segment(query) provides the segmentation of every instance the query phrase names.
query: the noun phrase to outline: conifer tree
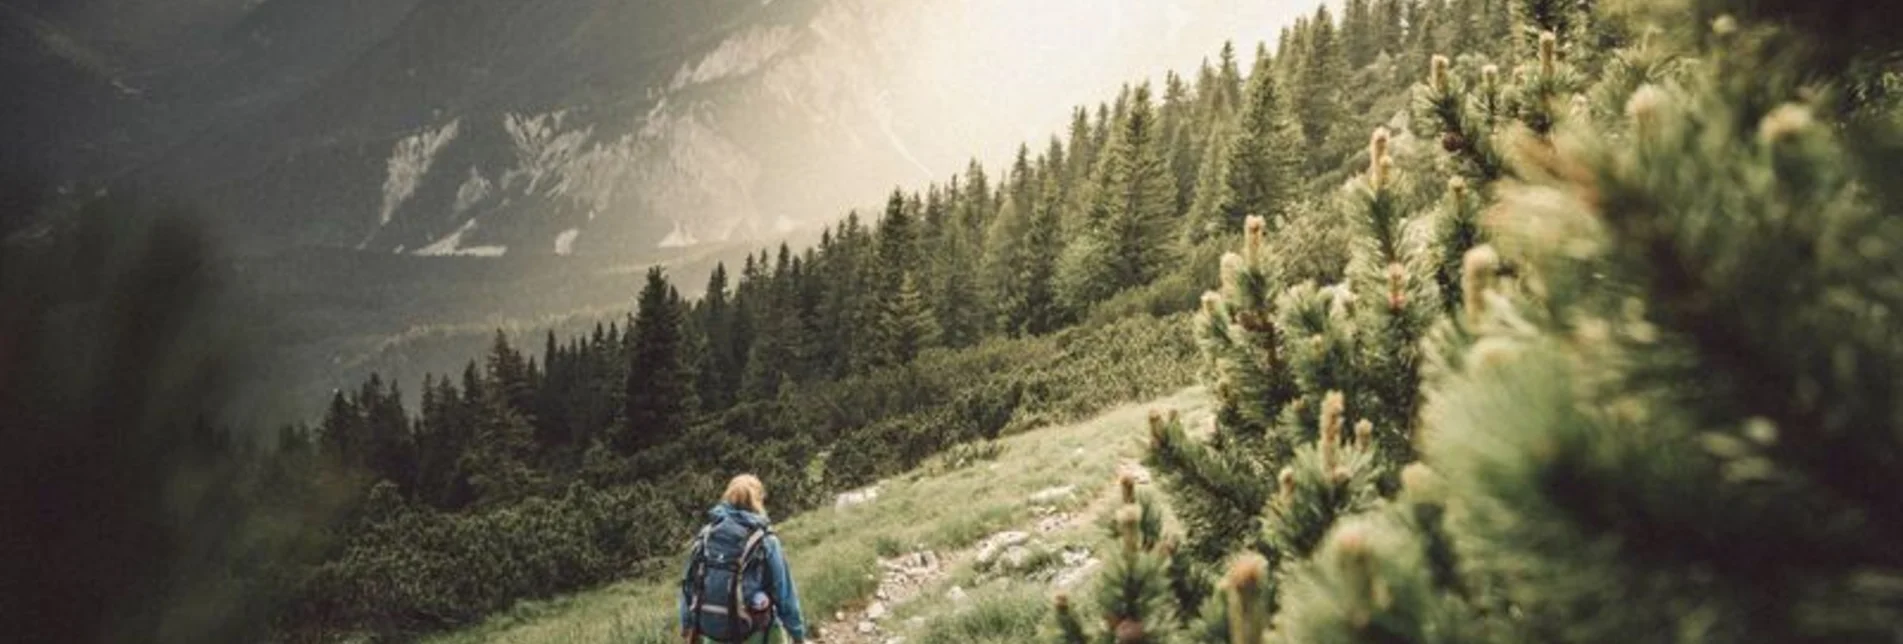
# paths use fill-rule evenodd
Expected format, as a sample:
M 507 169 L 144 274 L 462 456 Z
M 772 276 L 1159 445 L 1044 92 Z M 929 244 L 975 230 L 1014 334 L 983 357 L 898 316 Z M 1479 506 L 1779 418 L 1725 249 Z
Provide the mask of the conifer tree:
M 1183 239 L 1191 245 L 1231 229 L 1226 223 L 1228 216 L 1226 206 L 1235 201 L 1228 179 L 1230 175 L 1231 150 L 1234 146 L 1237 125 L 1229 122 L 1219 122 L 1212 125 L 1197 173 L 1197 182 L 1192 203 L 1184 218 Z
M 883 342 L 883 356 L 881 364 L 892 365 L 909 364 L 921 351 L 937 342 L 939 333 L 929 305 L 913 274 L 909 271 L 902 274 L 899 291 L 891 298 L 886 300 L 880 325 Z
M 1411 125 L 1418 136 L 1438 140 L 1454 166 L 1457 177 L 1449 185 L 1434 228 L 1435 242 L 1442 254 L 1434 273 L 1447 311 L 1455 311 L 1463 297 L 1457 276 L 1460 259 L 1467 251 L 1487 241 L 1486 232 L 1477 225 L 1477 215 L 1490 204 L 1493 183 L 1509 173 L 1507 146 L 1517 135 L 1543 141 L 1560 120 L 1573 113 L 1590 110 L 1590 102 L 1580 94 L 1584 84 L 1582 75 L 1560 57 L 1561 43 L 1550 27 L 1565 29 L 1576 16 L 1567 8 L 1567 18 L 1556 18 L 1551 7 L 1533 12 L 1548 21 L 1525 26 L 1534 33 L 1531 60 L 1518 67 L 1517 78 L 1508 78 L 1496 63 L 1481 64 L 1476 79 L 1460 74 L 1447 56 L 1437 55 L 1431 57 L 1426 81 L 1414 87 Z M 1624 58 L 1635 64 L 1615 67 L 1617 81 L 1607 87 L 1623 86 L 1629 92 L 1644 78 L 1655 78 L 1670 68 L 1662 59 L 1641 55 Z M 1516 134 L 1521 126 L 1527 134 Z
M 318 427 L 317 437 L 320 453 L 333 462 L 356 466 L 362 463 L 362 455 L 368 442 L 358 406 L 352 398 L 342 390 L 335 390 Z
M 1074 109 L 1068 132 L 1068 141 L 1064 147 L 1067 152 L 1062 181 L 1066 191 L 1070 192 L 1087 181 L 1095 164 L 1096 149 L 1093 142 L 1089 112 L 1087 108 L 1079 106 Z
M 1377 51 L 1390 57 L 1399 57 L 1404 51 L 1404 42 L 1406 34 L 1404 24 L 1405 0 L 1375 0 L 1371 8 L 1374 33 L 1372 40 Z
M 886 209 L 877 229 L 877 258 L 881 269 L 879 294 L 888 296 L 897 292 L 903 272 L 917 268 L 919 255 L 919 231 L 915 213 L 906 207 L 904 192 L 895 189 L 888 198 Z
M 1211 103 L 1212 118 L 1223 118 L 1239 111 L 1242 102 L 1243 80 L 1237 53 L 1233 41 L 1225 41 L 1220 51 L 1214 86 L 1207 100 Z
M 1413 454 L 1421 364 L 1416 347 L 1440 312 L 1431 283 L 1431 256 L 1405 233 L 1411 217 L 1396 185 L 1386 131 L 1371 137 L 1369 170 L 1349 185 L 1340 204 L 1360 230 L 1346 284 L 1320 288 L 1309 282 L 1287 285 L 1276 275 L 1266 220 L 1255 216 L 1246 220 L 1243 252 L 1224 256 L 1221 269 L 1222 290 L 1206 294 L 1196 328 L 1204 359 L 1206 377 L 1217 399 L 1216 432 L 1208 442 L 1192 441 L 1178 423 L 1153 426 L 1149 460 L 1159 471 L 1189 529 L 1190 552 L 1210 563 L 1239 548 L 1250 548 L 1269 561 L 1272 580 L 1301 568 L 1340 519 L 1374 509 Z
M 470 447 L 461 454 L 456 465 L 459 473 L 466 480 L 472 502 L 483 506 L 501 505 L 534 494 L 544 479 L 543 475 L 531 466 L 534 455 L 533 425 L 509 403 L 504 389 L 495 385 L 512 368 L 511 351 L 503 341 L 491 354 L 484 374 L 477 378 L 473 369 L 466 371 L 465 399 L 470 408 Z
M 922 272 L 930 282 L 926 301 L 933 311 L 941 345 L 960 347 L 974 342 L 990 328 L 991 302 L 984 295 L 985 285 L 981 275 L 984 259 L 984 242 L 996 215 L 990 183 L 981 165 L 974 159 L 968 166 L 947 223 L 922 249 L 930 264 L 929 270 Z
M 1379 51 L 1378 39 L 1379 35 L 1375 16 L 1368 0 L 1347 0 L 1344 9 L 1341 32 L 1348 70 L 1358 70 L 1372 62 Z
M 1008 334 L 1019 334 L 1026 325 L 1029 307 L 1026 276 L 1030 253 L 1037 251 L 1028 238 L 1037 207 L 1032 191 L 1032 172 L 1028 147 L 1021 146 L 1006 185 L 1005 200 L 997 216 L 986 231 L 982 266 L 983 292 L 990 301 L 995 312 L 991 327 Z
M 1174 212 L 1179 214 L 1187 211 L 1194 197 L 1196 174 L 1200 161 L 1198 153 L 1198 135 L 1202 130 L 1195 121 L 1196 106 L 1186 83 L 1174 71 L 1167 73 L 1159 126 L 1164 140 L 1165 157 L 1175 180 L 1175 202 Z
M 890 197 L 877 234 L 877 255 L 879 275 L 878 298 L 874 301 L 877 336 L 877 349 L 871 362 L 875 367 L 908 363 L 921 350 L 937 340 L 936 314 L 917 275 L 920 250 L 917 244 L 916 213 L 906 206 L 904 194 L 896 189 Z
M 525 412 L 533 407 L 533 385 L 529 361 L 520 351 L 511 346 L 504 331 L 498 328 L 492 342 L 489 356 L 491 384 L 503 401 L 520 412 Z
M 426 376 L 417 440 L 419 452 L 418 479 L 415 497 L 440 509 L 457 509 L 468 501 L 469 493 L 466 477 L 457 464 L 473 438 L 473 428 L 456 389 L 448 377 L 433 382 Z
M 1286 100 L 1279 88 L 1269 60 L 1260 58 L 1250 77 L 1240 122 L 1229 142 L 1228 160 L 1225 166 L 1226 199 L 1221 206 L 1224 227 L 1234 230 L 1248 215 L 1260 215 L 1277 225 L 1297 189 L 1300 172 L 1300 135 L 1287 113 Z
M 1631 93 L 1623 122 L 1606 132 L 1562 121 L 1553 138 L 1565 144 L 1556 157 L 1536 157 L 1501 191 L 1499 245 L 1526 264 L 1520 296 L 1504 289 L 1485 298 L 1483 326 L 1460 368 L 1431 388 L 1426 453 L 1447 481 L 1450 527 L 1466 568 L 1497 580 L 1524 639 L 1551 641 L 1881 641 L 1894 638 L 1900 606 L 1884 581 L 1897 575 L 1898 497 L 1890 480 L 1897 453 L 1898 327 L 1870 314 L 1897 309 L 1898 202 L 1866 189 L 1875 158 L 1894 155 L 1894 144 L 1857 145 L 1802 79 L 1811 77 L 1777 32 L 1743 28 L 1721 20 L 1690 74 Z
M 732 405 L 738 391 L 745 357 L 737 343 L 733 308 L 729 300 L 728 277 L 724 263 L 718 263 L 710 273 L 704 296 L 694 308 L 706 340 L 706 358 L 703 369 L 699 372 L 697 396 L 703 407 L 710 411 L 724 409 Z
M 400 490 L 407 491 L 413 489 L 415 482 L 415 443 L 400 392 L 394 382 L 385 389 L 379 376 L 373 373 L 363 387 L 358 399 L 363 416 L 362 420 L 365 440 L 363 460 L 368 470 L 380 479 L 396 484 Z
M 1056 330 L 1064 322 L 1058 300 L 1056 279 L 1060 229 L 1065 196 L 1053 162 L 1052 170 L 1044 173 L 1043 185 L 1034 206 L 1020 255 L 1022 266 L 1018 278 L 1023 282 L 1022 329 L 1026 334 L 1039 335 Z
M 1358 297 L 1356 328 L 1361 354 L 1357 359 L 1364 421 L 1372 423 L 1376 444 L 1385 462 L 1395 466 L 1385 473 L 1384 486 L 1391 490 L 1400 466 L 1415 460 L 1413 441 L 1418 427 L 1422 360 L 1419 346 L 1443 312 L 1433 278 L 1437 267 L 1434 254 L 1408 232 L 1417 222 L 1402 191 L 1396 187 L 1404 178 L 1396 176 L 1390 152 L 1390 134 L 1381 127 L 1370 138 L 1370 169 L 1350 187 L 1345 204 L 1360 233 L 1350 258 L 1349 280 Z
M 1315 555 L 1290 573 L 1283 585 L 1284 606 L 1273 621 L 1277 641 L 1343 644 L 1372 641 L 1452 644 L 1492 640 L 1487 624 L 1459 594 L 1436 582 L 1440 569 L 1433 560 L 1434 548 L 1422 541 L 1423 527 L 1410 522 L 1411 510 L 1432 506 L 1405 500 L 1391 508 L 1351 517 L 1331 531 Z
M 684 306 L 677 291 L 668 283 L 662 268 L 649 269 L 639 300 L 639 309 L 632 329 L 625 392 L 624 427 L 614 445 L 625 454 L 632 453 L 685 430 L 690 417 L 697 409 L 693 375 L 686 354 L 686 335 L 684 331 Z
M 1318 8 L 1308 26 L 1305 48 L 1292 90 L 1294 112 L 1308 150 L 1309 172 L 1312 176 L 1328 170 L 1339 161 L 1340 153 L 1327 145 L 1344 117 L 1342 92 L 1343 82 L 1348 76 L 1348 67 L 1339 32 L 1325 3 Z
M 1126 117 L 1119 124 L 1104 154 L 1080 234 L 1070 245 L 1060 266 L 1063 295 L 1073 311 L 1079 311 L 1123 289 L 1147 283 L 1162 271 L 1171 248 L 1168 242 L 1173 231 L 1173 180 L 1160 151 L 1161 142 L 1147 83 L 1133 89 Z
M 1188 598 L 1176 593 L 1181 587 L 1201 587 L 1205 582 L 1191 577 L 1192 573 L 1175 554 L 1173 541 L 1163 535 L 1163 517 L 1153 498 L 1138 492 L 1135 481 L 1126 474 L 1119 478 L 1120 503 L 1109 525 L 1118 547 L 1094 582 L 1089 606 L 1076 606 L 1065 592 L 1054 598 L 1053 627 L 1047 640 L 1061 644 L 1142 644 L 1171 642 L 1192 610 L 1185 610 L 1183 602 L 1200 600 L 1200 595 Z M 1086 621 L 1103 624 L 1094 634 Z M 1160 415 L 1152 414 L 1152 424 L 1164 422 Z M 1090 611 L 1089 616 L 1080 616 L 1079 611 Z

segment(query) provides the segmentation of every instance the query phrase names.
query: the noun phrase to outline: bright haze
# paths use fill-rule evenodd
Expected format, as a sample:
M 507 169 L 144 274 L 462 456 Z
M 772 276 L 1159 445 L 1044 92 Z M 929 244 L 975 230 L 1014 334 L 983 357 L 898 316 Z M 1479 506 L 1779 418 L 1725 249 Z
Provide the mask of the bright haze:
M 45 157 L 20 170 L 68 193 L 100 185 L 154 185 L 180 194 L 231 226 L 249 248 L 315 245 L 417 254 L 567 254 L 771 236 L 792 227 L 837 219 L 849 207 L 876 204 L 884 189 L 947 177 L 974 157 L 995 168 L 1023 141 L 1037 146 L 1064 126 L 1070 107 L 1107 100 L 1122 82 L 1159 77 L 1168 68 L 1190 73 L 1225 40 L 1236 40 L 1243 64 L 1305 5 L 1297 2 L 1223 0 L 615 0 L 93 0 L 89 2 L 0 2 L 10 73 L 34 90 L 21 111 L 42 121 L 11 135 Z

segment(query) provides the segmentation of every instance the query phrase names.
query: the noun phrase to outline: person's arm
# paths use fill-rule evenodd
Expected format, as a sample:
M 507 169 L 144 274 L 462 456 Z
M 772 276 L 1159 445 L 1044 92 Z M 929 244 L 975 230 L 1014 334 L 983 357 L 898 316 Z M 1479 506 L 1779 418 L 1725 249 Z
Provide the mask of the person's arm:
M 777 536 L 769 536 L 766 540 L 767 562 L 769 566 L 774 587 L 774 598 L 776 615 L 790 637 L 796 642 L 804 642 L 807 638 L 805 626 L 796 587 Z

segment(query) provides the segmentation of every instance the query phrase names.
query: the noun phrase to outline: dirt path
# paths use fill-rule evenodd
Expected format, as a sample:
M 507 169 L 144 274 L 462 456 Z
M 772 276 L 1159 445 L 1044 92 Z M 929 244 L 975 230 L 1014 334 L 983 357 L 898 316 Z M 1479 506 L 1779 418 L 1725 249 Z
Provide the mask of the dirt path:
M 903 644 L 905 637 L 890 633 L 905 627 L 889 622 L 896 609 L 922 596 L 935 595 L 950 601 L 962 601 L 963 588 L 939 588 L 956 566 L 983 557 L 1001 556 L 1003 551 L 1033 538 L 1066 532 L 1083 526 L 1109 506 L 1115 495 L 1111 487 L 1094 490 L 1080 490 L 1071 485 L 1038 492 L 1026 500 L 1033 509 L 1030 523 L 992 534 L 969 547 L 943 553 L 926 550 L 878 560 L 880 581 L 875 591 L 862 607 L 836 613 L 817 623 L 813 632 L 817 641 L 826 644 Z M 1057 574 L 1057 584 L 1064 585 L 1085 578 L 1100 563 L 1094 557 L 1085 557 L 1066 562 L 1066 569 Z M 1079 493 L 1095 496 L 1084 506 L 1068 511 L 1056 510 L 1057 503 Z M 1133 461 L 1119 463 L 1118 472 L 1128 472 L 1148 483 L 1149 473 Z

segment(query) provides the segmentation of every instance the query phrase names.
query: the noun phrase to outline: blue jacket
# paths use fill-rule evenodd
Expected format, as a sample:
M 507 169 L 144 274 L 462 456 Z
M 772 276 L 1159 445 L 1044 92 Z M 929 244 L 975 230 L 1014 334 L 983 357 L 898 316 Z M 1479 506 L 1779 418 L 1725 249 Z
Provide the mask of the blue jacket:
M 796 587 L 789 570 L 780 542 L 776 536 L 770 534 L 762 540 L 767 568 L 766 575 L 772 587 L 772 596 L 778 621 L 795 641 L 805 641 L 806 633 Z M 770 525 L 767 517 L 722 502 L 710 510 L 708 516 L 710 523 L 725 518 L 734 518 L 751 527 L 765 528 Z M 691 625 L 689 612 L 692 563 L 691 557 L 683 573 L 679 606 L 680 626 L 684 630 Z

